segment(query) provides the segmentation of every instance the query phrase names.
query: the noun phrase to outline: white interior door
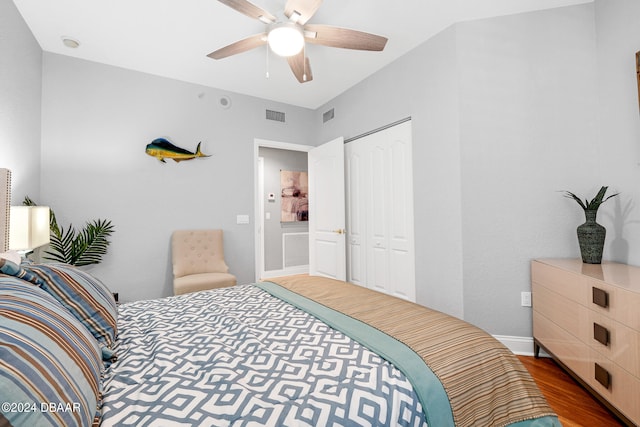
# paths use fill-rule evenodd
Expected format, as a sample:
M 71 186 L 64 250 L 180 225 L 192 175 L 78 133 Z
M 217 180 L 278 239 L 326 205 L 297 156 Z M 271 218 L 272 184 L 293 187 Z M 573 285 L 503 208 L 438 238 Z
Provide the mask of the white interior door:
M 334 278 L 340 280 L 346 280 L 345 218 L 345 188 L 344 165 L 344 142 L 342 136 L 309 151 L 308 165 L 309 177 L 309 274 Z

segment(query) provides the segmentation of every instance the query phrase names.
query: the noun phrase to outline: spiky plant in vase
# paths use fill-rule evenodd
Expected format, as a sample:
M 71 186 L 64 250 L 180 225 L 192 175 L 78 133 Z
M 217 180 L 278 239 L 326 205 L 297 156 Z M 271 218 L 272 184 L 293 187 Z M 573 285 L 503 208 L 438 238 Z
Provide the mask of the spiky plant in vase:
M 578 242 L 580 247 L 581 256 L 584 263 L 593 264 L 600 264 L 602 259 L 604 245 L 606 234 L 606 228 L 596 222 L 597 213 L 600 205 L 620 193 L 616 193 L 605 197 L 608 187 L 603 185 L 594 198 L 590 201 L 587 199 L 583 200 L 572 192 L 565 191 L 564 196 L 574 200 L 581 206 L 585 213 L 586 222 L 577 227 Z
M 70 224 L 66 229 L 58 224 L 54 211 L 50 209 L 50 241 L 49 250 L 45 252 L 44 259 L 65 263 L 77 266 L 85 266 L 93 264 L 99 264 L 102 260 L 102 256 L 106 254 L 110 242 L 107 238 L 114 232 L 114 227 L 109 220 L 98 219 L 87 222 L 83 228 L 78 231 Z M 38 205 L 26 195 L 22 205 L 31 206 L 36 206 Z

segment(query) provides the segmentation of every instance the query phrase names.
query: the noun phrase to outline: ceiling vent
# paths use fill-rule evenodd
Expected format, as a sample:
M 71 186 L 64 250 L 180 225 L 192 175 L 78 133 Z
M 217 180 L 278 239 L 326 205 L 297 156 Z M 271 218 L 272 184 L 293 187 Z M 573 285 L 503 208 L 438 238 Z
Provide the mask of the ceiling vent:
M 267 109 L 266 112 L 266 119 L 280 122 L 284 123 L 285 121 L 285 113 Z
M 323 123 L 325 123 L 334 118 L 335 116 L 334 112 L 334 108 L 333 108 L 323 113 Z

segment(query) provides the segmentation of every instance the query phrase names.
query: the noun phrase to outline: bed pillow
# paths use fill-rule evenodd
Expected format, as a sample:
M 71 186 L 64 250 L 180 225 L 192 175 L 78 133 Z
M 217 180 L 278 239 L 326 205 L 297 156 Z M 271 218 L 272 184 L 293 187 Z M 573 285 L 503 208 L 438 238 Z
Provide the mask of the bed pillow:
M 6 252 L 0 253 L 0 258 L 6 259 L 16 264 L 20 264 L 22 256 L 17 251 L 11 250 Z
M 74 315 L 93 335 L 102 347 L 103 359 L 110 360 L 115 356 L 112 349 L 117 331 L 117 306 L 110 290 L 98 279 L 78 268 L 65 264 L 32 264 L 23 266 L 24 270 L 36 276 L 40 282 L 40 287 L 50 294 Z
M 99 419 L 100 381 L 103 368 L 100 349 L 95 339 L 78 320 L 50 295 L 38 287 L 29 285 L 15 277 L 0 275 L 0 392 L 1 414 L 12 426 L 36 426 L 45 425 L 88 426 Z
M 7 259 L 0 258 L 0 273 L 1 273 L 16 277 L 29 282 L 34 285 L 41 286 L 42 282 L 33 274 L 25 270 L 19 265 Z

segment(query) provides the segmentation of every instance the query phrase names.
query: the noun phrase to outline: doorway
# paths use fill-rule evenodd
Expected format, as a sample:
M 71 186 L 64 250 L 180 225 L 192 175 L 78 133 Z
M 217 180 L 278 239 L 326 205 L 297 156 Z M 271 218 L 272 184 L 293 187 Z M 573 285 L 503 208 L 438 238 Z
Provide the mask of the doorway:
M 254 139 L 254 155 L 255 187 L 254 192 L 256 196 L 255 213 L 255 268 L 256 280 L 285 275 L 308 273 L 309 260 L 308 255 L 308 223 L 304 221 L 291 221 L 290 217 L 282 217 L 282 197 L 280 181 L 280 171 L 306 172 L 308 167 L 307 154 L 313 147 L 304 145 L 265 140 Z

